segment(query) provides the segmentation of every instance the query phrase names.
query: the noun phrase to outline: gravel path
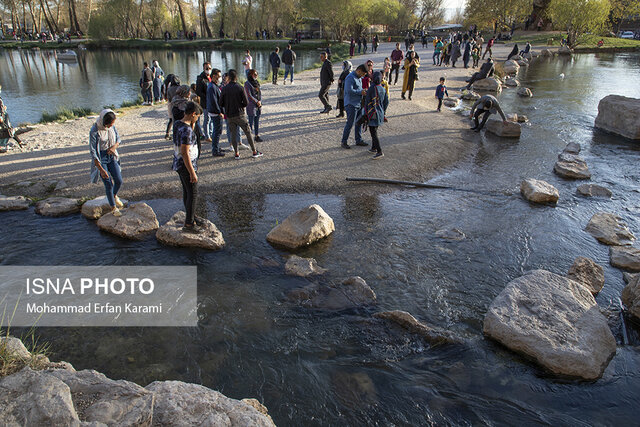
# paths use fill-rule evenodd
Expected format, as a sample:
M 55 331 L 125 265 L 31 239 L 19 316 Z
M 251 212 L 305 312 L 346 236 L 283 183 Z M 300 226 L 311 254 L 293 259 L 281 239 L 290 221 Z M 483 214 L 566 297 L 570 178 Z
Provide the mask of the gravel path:
M 379 135 L 385 156 L 375 162 L 365 146 L 345 150 L 339 146 L 345 120 L 335 118 L 335 110 L 328 114 L 318 114 L 323 107 L 317 96 L 319 89 L 319 70 L 311 70 L 297 74 L 294 86 L 263 84 L 263 112 L 260 125 L 262 141 L 257 147 L 265 154 L 261 159 L 251 159 L 249 151 L 241 151 L 241 160 L 236 162 L 230 154 L 223 158 L 211 158 L 209 144 L 204 144 L 198 172 L 201 192 L 210 192 L 231 189 L 235 192 L 252 193 L 300 192 L 341 193 L 348 191 L 364 191 L 375 186 L 345 182 L 347 176 L 371 177 L 420 181 L 427 179 L 471 152 L 481 137 L 468 130 L 468 121 L 446 107 L 437 114 L 434 93 L 440 76 L 446 75 L 450 94 L 455 97 L 472 69 L 435 67 L 431 65 L 433 48 L 426 49 L 418 48 L 422 64 L 412 102 L 400 100 L 402 74 L 397 86 L 391 86 L 388 114 L 389 122 L 380 128 Z M 14 150 L 0 156 L 0 189 L 2 193 L 42 196 L 47 183 L 64 180 L 67 187 L 55 193 L 77 196 L 95 196 L 103 194 L 103 186 L 89 184 L 90 161 L 88 151 L 88 134 L 94 119 L 84 118 L 65 123 L 40 126 L 21 136 L 28 149 L 24 153 Z M 173 144 L 163 139 L 167 119 L 166 105 L 130 110 L 118 118 L 116 125 L 123 141 L 120 149 L 124 181 L 120 196 L 132 200 L 153 197 L 167 197 L 180 195 L 179 181 L 171 168 Z M 368 59 L 374 60 L 376 69 L 380 69 L 385 56 L 389 56 L 394 45 L 382 43 L 377 54 L 363 55 L 352 60 L 354 67 Z M 512 46 L 508 45 L 494 48 L 494 56 L 504 59 Z M 330 103 L 336 105 L 335 83 L 330 92 Z M 334 65 L 336 80 L 342 68 L 339 63 Z M 45 184 L 25 186 L 29 182 L 37 181 Z M 370 143 L 370 137 L 367 132 L 363 138 Z M 225 133 L 220 141 L 227 142 Z M 354 138 L 352 130 L 350 144 Z

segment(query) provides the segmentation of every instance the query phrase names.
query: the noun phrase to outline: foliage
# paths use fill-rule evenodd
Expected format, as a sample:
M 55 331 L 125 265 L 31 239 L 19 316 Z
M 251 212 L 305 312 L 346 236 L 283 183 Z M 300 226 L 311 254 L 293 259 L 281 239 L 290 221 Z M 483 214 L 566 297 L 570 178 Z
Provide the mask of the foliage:
M 68 108 L 62 107 L 52 113 L 48 112 L 43 112 L 42 117 L 39 123 L 61 122 L 62 121 L 70 120 L 95 114 L 91 109 L 87 108 Z
M 465 22 L 470 25 L 476 24 L 480 28 L 489 29 L 493 29 L 495 24 L 500 28 L 514 28 L 531 14 L 533 6 L 531 0 L 467 0 L 465 11 Z
M 578 43 L 580 36 L 587 33 L 594 33 L 602 30 L 608 19 L 610 8 L 609 0 L 552 0 L 548 9 L 548 13 L 554 23 L 557 27 L 565 29 L 568 33 L 568 42 L 570 47 L 575 47 Z
M 616 32 L 620 31 L 620 26 L 625 20 L 629 20 L 640 15 L 640 1 L 636 0 L 610 0 L 611 7 L 610 12 L 610 19 Z
M 144 101 L 141 95 L 138 95 L 135 99 L 130 101 L 126 101 L 126 100 L 122 102 L 120 107 L 123 108 L 127 108 L 142 105 L 143 101 Z

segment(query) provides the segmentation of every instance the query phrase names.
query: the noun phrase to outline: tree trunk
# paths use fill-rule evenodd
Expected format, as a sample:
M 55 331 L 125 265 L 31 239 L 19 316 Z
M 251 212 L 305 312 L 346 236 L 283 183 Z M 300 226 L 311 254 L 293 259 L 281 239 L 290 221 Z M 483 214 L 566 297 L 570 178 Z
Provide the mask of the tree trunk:
M 249 39 L 249 20 L 252 7 L 252 0 L 248 0 L 248 2 L 247 11 L 245 15 L 244 26 L 244 39 L 247 40 Z
M 91 19 L 92 11 L 93 2 L 94 1 L 90 0 L 88 2 L 88 12 L 87 25 L 88 25 Z
M 72 0 L 68 0 L 68 4 L 69 22 L 69 31 L 71 32 L 73 32 L 77 29 L 74 27 L 74 23 L 72 9 Z
M 40 0 L 41 12 L 45 13 L 44 14 L 45 22 L 49 30 L 49 31 L 53 32 L 54 31 L 53 22 L 50 20 L 44 5 L 44 0 Z
M 141 22 L 142 24 L 143 10 L 144 0 L 140 0 L 140 4 L 138 10 L 138 21 L 136 27 L 136 33 L 135 37 L 140 39 L 140 32 L 141 34 L 140 28 Z
M 181 0 L 176 0 L 183 29 L 184 34 L 182 35 L 186 37 L 187 30 L 187 26 L 185 18 L 184 13 L 181 2 Z
M 75 1 L 76 0 L 69 0 L 69 1 L 71 5 L 71 9 L 72 13 L 73 23 L 76 29 L 76 31 L 81 31 L 81 30 L 77 16 Z
M 205 33 L 206 31 L 206 36 L 209 38 L 213 38 L 212 32 L 209 25 L 208 21 L 206 8 L 207 4 L 207 0 L 201 0 L 202 4 L 202 20 L 204 28 Z
M 31 1 L 29 1 L 28 4 L 30 14 L 32 22 L 32 30 L 34 34 L 34 35 L 38 33 L 39 33 L 38 24 L 34 13 L 33 8 Z

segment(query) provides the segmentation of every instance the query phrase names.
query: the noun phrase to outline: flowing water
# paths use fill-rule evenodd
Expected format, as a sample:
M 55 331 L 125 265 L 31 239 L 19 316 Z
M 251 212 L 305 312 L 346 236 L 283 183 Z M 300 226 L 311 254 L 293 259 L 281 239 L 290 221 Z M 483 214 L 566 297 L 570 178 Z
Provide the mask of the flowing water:
M 208 61 L 225 72 L 232 68 L 243 70 L 244 50 L 221 51 L 183 50 L 77 50 L 78 63 L 58 62 L 54 51 L 44 50 L 0 50 L 0 82 L 3 92 L 3 99 L 7 106 L 14 125 L 25 122 L 35 123 L 40 120 L 43 112 L 53 112 L 59 107 L 85 107 L 97 111 L 107 105 L 120 106 L 122 102 L 134 99 L 140 94 L 139 82 L 144 62 L 158 61 L 166 76 L 171 73 L 178 75 L 183 83 L 193 83 L 202 70 L 203 61 Z M 271 51 L 263 50 L 252 51 L 253 66 L 258 70 L 260 78 L 265 78 L 270 71 L 268 58 Z M 309 68 L 319 60 L 317 51 L 297 51 L 296 72 Z
M 97 231 L 95 224 L 79 216 L 46 219 L 29 212 L 4 213 L 0 225 L 1 264 L 136 265 L 198 265 L 200 316 L 199 328 L 39 329 L 40 337 L 51 342 L 54 360 L 69 360 L 77 369 L 94 368 L 113 378 L 124 378 L 144 384 L 157 379 L 176 379 L 201 383 L 236 398 L 255 397 L 264 403 L 278 425 L 377 425 L 476 424 L 635 425 L 640 401 L 640 326 L 627 322 L 632 345 L 621 346 L 600 380 L 589 382 L 553 378 L 535 365 L 482 337 L 482 320 L 489 304 L 508 282 L 530 269 L 543 268 L 563 275 L 577 256 L 589 256 L 605 268 L 606 286 L 596 298 L 601 308 L 613 307 L 624 285 L 621 272 L 608 264 L 608 250 L 583 230 L 592 214 L 601 210 L 619 213 L 637 235 L 640 229 L 639 145 L 592 129 L 599 99 L 612 92 L 640 98 L 640 55 L 580 55 L 570 59 L 541 60 L 522 72 L 519 79 L 535 93 L 534 99 L 520 99 L 509 88 L 499 97 L 505 111 L 526 114 L 530 120 L 518 141 L 484 135 L 475 153 L 433 182 L 489 192 L 485 194 L 443 190 L 407 189 L 379 195 L 269 195 L 258 197 L 229 196 L 203 202 L 202 208 L 224 233 L 227 248 L 219 253 L 163 247 L 152 238 L 132 243 Z M 364 277 L 379 297 L 377 307 L 331 313 L 303 309 L 287 299 L 288 291 L 308 284 L 310 280 L 283 275 L 284 253 L 271 247 L 263 236 L 289 213 L 313 202 L 319 204 L 335 219 L 336 233 L 298 255 L 314 257 L 330 272 L 316 282 L 332 282 L 355 274 Z M 574 194 L 579 182 L 565 181 L 551 172 L 557 155 L 570 140 L 581 144 L 595 182 L 611 188 L 613 199 L 587 199 Z M 407 310 L 422 321 L 448 330 L 466 340 L 464 345 L 433 347 L 416 337 L 371 318 L 373 312 L 394 309 Z M 557 207 L 531 205 L 519 196 L 519 181 L 531 177 L 546 180 L 559 189 L 561 197 Z M 178 200 L 150 200 L 162 223 L 181 207 Z M 463 241 L 443 240 L 435 232 L 455 228 L 467 235 Z M 620 342 L 619 323 L 610 322 Z

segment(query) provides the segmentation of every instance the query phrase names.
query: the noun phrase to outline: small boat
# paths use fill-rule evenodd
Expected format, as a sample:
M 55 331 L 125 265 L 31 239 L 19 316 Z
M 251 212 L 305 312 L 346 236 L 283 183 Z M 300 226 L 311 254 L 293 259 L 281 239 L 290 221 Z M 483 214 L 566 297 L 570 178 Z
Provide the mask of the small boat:
M 64 51 L 57 53 L 56 58 L 58 61 L 71 62 L 77 62 L 77 55 L 75 52 L 68 50 L 64 50 Z

